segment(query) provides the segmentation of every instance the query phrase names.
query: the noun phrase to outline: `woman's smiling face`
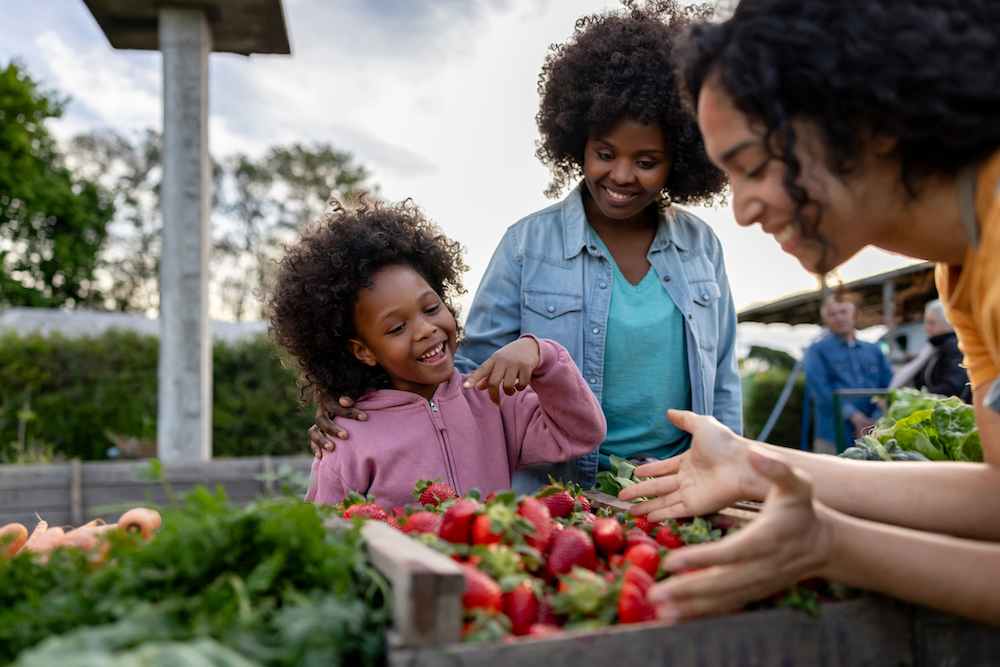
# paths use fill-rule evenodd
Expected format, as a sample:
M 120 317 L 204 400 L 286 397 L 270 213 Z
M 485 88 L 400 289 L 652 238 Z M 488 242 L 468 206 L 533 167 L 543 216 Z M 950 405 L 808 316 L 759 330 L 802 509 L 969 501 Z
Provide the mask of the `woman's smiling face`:
M 394 388 L 415 393 L 430 399 L 438 385 L 448 380 L 453 375 L 456 340 L 456 321 L 440 297 L 419 273 L 409 266 L 394 265 L 383 268 L 373 275 L 371 285 L 360 291 L 354 310 L 355 326 L 360 338 L 351 340 L 352 351 L 359 360 L 371 366 L 378 365 L 388 374 Z
M 583 170 L 586 187 L 600 215 L 610 220 L 630 220 L 641 214 L 659 195 L 671 172 L 672 158 L 667 149 L 661 128 L 658 123 L 643 124 L 633 119 L 626 118 L 619 121 L 607 131 L 588 139 L 584 151 Z
M 805 269 L 817 273 L 830 271 L 845 262 L 874 240 L 874 230 L 871 224 L 878 217 L 864 203 L 863 180 L 856 171 L 849 180 L 830 172 L 825 160 L 826 150 L 819 128 L 812 123 L 793 121 L 796 141 L 793 151 L 802 166 L 795 184 L 803 189 L 809 201 L 802 214 L 814 217 L 819 206 L 821 214 L 814 227 L 808 223 L 805 230 L 798 214 L 799 208 L 785 187 L 784 180 L 788 172 L 786 164 L 774 157 L 765 144 L 765 132 L 762 123 L 751 122 L 713 78 L 709 78 L 700 90 L 697 115 L 709 158 L 728 174 L 732 191 L 732 207 L 737 223 L 743 226 L 759 223 L 764 232 L 773 236 L 784 251 L 796 257 Z

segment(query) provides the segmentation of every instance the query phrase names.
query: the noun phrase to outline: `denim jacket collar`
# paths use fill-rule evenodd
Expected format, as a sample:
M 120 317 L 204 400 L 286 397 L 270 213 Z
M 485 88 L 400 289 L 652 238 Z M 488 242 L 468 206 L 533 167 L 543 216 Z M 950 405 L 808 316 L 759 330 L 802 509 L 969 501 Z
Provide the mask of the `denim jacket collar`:
M 586 248 L 593 245 L 591 237 L 592 232 L 587 220 L 582 198 L 582 188 L 586 186 L 582 182 L 574 188 L 562 203 L 563 211 L 563 231 L 565 255 L 564 259 L 569 260 L 575 257 Z M 676 245 L 682 251 L 687 248 L 681 235 L 671 235 L 672 226 L 670 223 L 678 211 L 672 208 L 658 215 L 659 222 L 657 231 L 649 252 L 664 250 L 672 243 Z

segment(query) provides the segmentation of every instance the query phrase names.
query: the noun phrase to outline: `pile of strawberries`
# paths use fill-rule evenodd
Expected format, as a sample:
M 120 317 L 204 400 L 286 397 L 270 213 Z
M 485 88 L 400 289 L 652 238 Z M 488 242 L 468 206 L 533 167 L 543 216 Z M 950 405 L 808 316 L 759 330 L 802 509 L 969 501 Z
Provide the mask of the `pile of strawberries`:
M 617 514 L 605 508 L 594 512 L 578 486 L 553 483 L 533 495 L 516 497 L 513 491 L 492 493 L 481 501 L 477 489 L 462 497 L 441 481 L 420 480 L 414 493 L 415 505 L 395 507 L 388 513 L 369 498 L 354 494 L 336 509 L 340 515 L 384 521 L 460 562 L 465 578 L 465 638 L 470 641 L 497 639 L 506 636 L 543 635 L 574 628 L 655 620 L 655 609 L 645 595 L 655 581 L 667 575 L 659 566 L 668 549 L 720 538 L 723 532 L 701 518 L 652 524 L 646 518 Z

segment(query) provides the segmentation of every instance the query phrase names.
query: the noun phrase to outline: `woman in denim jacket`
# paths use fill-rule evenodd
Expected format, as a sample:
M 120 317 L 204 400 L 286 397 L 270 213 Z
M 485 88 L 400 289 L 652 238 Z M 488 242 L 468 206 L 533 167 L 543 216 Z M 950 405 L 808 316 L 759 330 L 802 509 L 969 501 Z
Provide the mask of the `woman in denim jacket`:
M 554 175 L 546 194 L 553 197 L 583 177 L 564 200 L 511 225 L 489 264 L 467 317 L 465 344 L 455 364 L 465 373 L 525 332 L 562 343 L 600 401 L 608 422 L 608 436 L 599 450 L 570 462 L 521 469 L 514 477 L 514 489 L 526 494 L 547 483 L 549 476 L 590 488 L 611 454 L 627 458 L 667 458 L 686 450 L 690 437 L 667 420 L 667 408 L 682 408 L 713 416 L 737 432 L 742 432 L 741 396 L 735 349 L 736 318 L 719 240 L 703 221 L 673 204 L 699 204 L 720 200 L 726 177 L 708 161 L 694 118 L 682 102 L 668 56 L 688 19 L 667 2 L 641 9 L 628 5 L 624 11 L 583 17 L 568 43 L 551 47 L 540 77 L 541 108 L 536 118 L 542 138 L 536 154 Z M 343 438 L 346 434 L 325 415 L 354 416 L 336 405 L 323 405 L 309 434 L 318 457 L 333 444 L 320 430 Z

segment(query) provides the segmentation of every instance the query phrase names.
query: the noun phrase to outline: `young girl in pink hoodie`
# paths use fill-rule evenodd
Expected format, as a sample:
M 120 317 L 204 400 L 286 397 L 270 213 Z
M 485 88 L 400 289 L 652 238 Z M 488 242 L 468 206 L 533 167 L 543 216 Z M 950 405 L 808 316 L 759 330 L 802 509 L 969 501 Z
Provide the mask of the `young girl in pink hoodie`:
M 336 455 L 315 460 L 312 471 L 314 479 L 305 499 L 330 504 L 339 502 L 351 491 L 373 494 L 380 505 L 390 507 L 411 502 L 414 485 L 420 479 L 442 478 L 461 495 L 476 487 L 484 493 L 510 488 L 511 476 L 520 467 L 573 459 L 594 450 L 605 438 L 606 424 L 600 406 L 565 349 L 555 342 L 525 335 L 499 350 L 470 375 L 460 375 L 453 365 L 459 330 L 450 296 L 462 293 L 462 246 L 444 236 L 412 203 L 394 205 L 367 204 L 353 211 L 339 207 L 305 233 L 279 264 L 275 288 L 267 303 L 272 337 L 295 357 L 301 380 L 301 399 L 310 402 L 350 395 L 369 417 L 356 425 L 350 441 L 338 447 Z

